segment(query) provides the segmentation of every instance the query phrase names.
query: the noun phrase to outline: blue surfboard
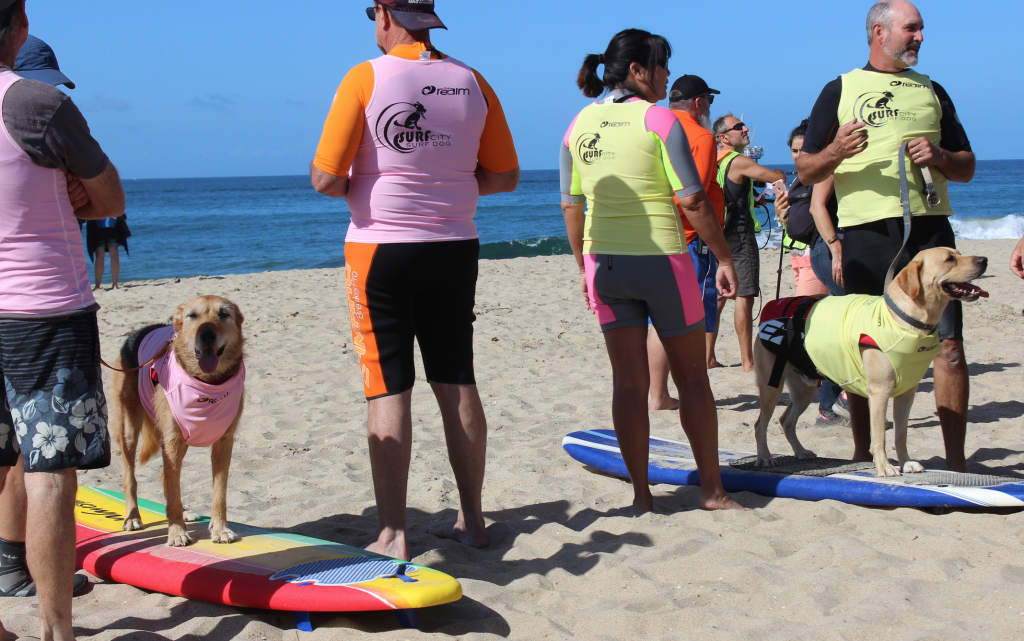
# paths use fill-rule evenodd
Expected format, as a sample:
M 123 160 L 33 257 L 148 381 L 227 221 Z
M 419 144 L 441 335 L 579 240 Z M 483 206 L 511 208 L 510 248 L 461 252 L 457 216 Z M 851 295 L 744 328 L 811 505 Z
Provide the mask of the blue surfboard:
M 781 466 L 770 471 L 752 468 L 754 453 L 720 450 L 719 454 L 723 484 L 728 492 L 751 492 L 765 496 L 816 501 L 828 499 L 857 505 L 935 508 L 952 507 L 1024 507 L 1024 479 L 949 472 L 942 470 L 927 470 L 923 473 L 884 478 L 875 476 L 874 465 L 831 459 L 798 461 L 793 457 L 775 457 Z M 571 457 L 602 472 L 625 479 L 628 475 L 613 430 L 589 430 L 571 433 L 563 438 L 562 446 Z M 701 485 L 691 449 L 687 443 L 651 437 L 650 444 L 649 482 L 655 484 L 684 485 Z

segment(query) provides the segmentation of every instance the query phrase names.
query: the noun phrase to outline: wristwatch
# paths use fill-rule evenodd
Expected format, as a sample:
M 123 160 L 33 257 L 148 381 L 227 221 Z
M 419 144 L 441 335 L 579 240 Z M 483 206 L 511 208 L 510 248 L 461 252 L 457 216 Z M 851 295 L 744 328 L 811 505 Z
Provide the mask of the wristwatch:
M 830 245 L 835 242 L 839 240 L 839 239 L 838 235 L 833 235 L 832 237 L 827 240 L 826 239 L 826 244 Z

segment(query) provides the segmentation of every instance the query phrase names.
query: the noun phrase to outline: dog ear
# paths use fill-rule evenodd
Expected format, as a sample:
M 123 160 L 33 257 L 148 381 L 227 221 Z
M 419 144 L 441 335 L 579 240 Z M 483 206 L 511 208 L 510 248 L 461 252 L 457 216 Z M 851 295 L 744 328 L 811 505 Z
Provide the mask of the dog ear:
M 922 290 L 921 281 L 921 273 L 923 266 L 923 261 L 916 259 L 910 262 L 897 276 L 895 280 L 896 283 L 904 293 L 912 299 L 917 299 Z
M 241 327 L 244 321 L 244 316 L 238 307 L 234 305 L 234 315 L 236 319 L 238 327 Z
M 183 304 L 177 308 L 173 316 L 173 326 L 176 333 L 180 333 L 182 328 L 183 322 L 183 314 L 185 305 Z

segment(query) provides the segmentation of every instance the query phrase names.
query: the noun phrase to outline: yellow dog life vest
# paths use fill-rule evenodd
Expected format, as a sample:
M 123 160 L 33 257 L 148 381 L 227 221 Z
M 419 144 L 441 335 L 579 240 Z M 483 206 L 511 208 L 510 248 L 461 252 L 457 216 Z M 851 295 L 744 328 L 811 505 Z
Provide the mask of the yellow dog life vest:
M 914 388 L 925 374 L 941 346 L 936 332 L 922 334 L 898 324 L 887 308 L 883 296 L 851 295 L 847 296 L 829 296 L 816 303 L 807 318 L 805 348 L 815 366 L 822 374 L 849 392 L 867 398 L 867 379 L 860 351 L 861 336 L 870 337 L 888 358 L 896 372 L 896 387 L 891 396 L 896 397 Z
M 923 136 L 937 146 L 941 138 L 942 109 L 929 77 L 908 69 L 895 74 L 868 71 L 858 69 L 843 75 L 838 117 L 841 125 L 855 120 L 866 124 L 868 143 L 864 151 L 843 161 L 835 171 L 835 188 L 839 204 L 838 215 L 841 228 L 904 215 L 900 201 L 900 183 L 898 165 L 898 155 L 901 144 Z M 952 215 L 946 178 L 938 171 L 932 171 L 935 187 L 942 201 L 935 208 L 928 208 L 923 197 L 924 184 L 920 169 L 907 160 L 911 212 L 915 215 Z

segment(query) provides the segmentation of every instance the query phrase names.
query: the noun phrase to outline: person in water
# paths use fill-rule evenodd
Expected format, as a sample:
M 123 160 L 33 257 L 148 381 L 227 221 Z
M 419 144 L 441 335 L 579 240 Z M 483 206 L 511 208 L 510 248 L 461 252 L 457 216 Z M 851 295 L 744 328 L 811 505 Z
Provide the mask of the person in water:
M 736 281 L 730 252 L 713 207 L 703 188 L 684 130 L 675 113 L 653 104 L 666 97 L 671 47 L 663 37 L 632 28 L 614 36 L 604 53 L 587 55 L 576 81 L 585 96 L 599 99 L 582 110 L 569 127 L 560 146 L 561 202 L 569 240 L 578 266 L 584 304 L 598 316 L 613 370 L 612 418 L 619 446 L 634 489 L 634 501 L 627 511 L 635 516 L 652 510 L 655 505 L 648 484 L 648 445 L 650 426 L 647 401 L 650 379 L 647 351 L 648 317 L 664 346 L 675 385 L 687 394 L 679 418 L 693 450 L 702 481 L 699 504 L 702 509 L 744 509 L 724 491 L 719 472 L 717 413 L 705 362 L 705 326 L 703 305 L 677 204 L 719 260 L 716 283 L 722 296 L 735 297 Z M 604 65 L 603 79 L 596 73 Z

